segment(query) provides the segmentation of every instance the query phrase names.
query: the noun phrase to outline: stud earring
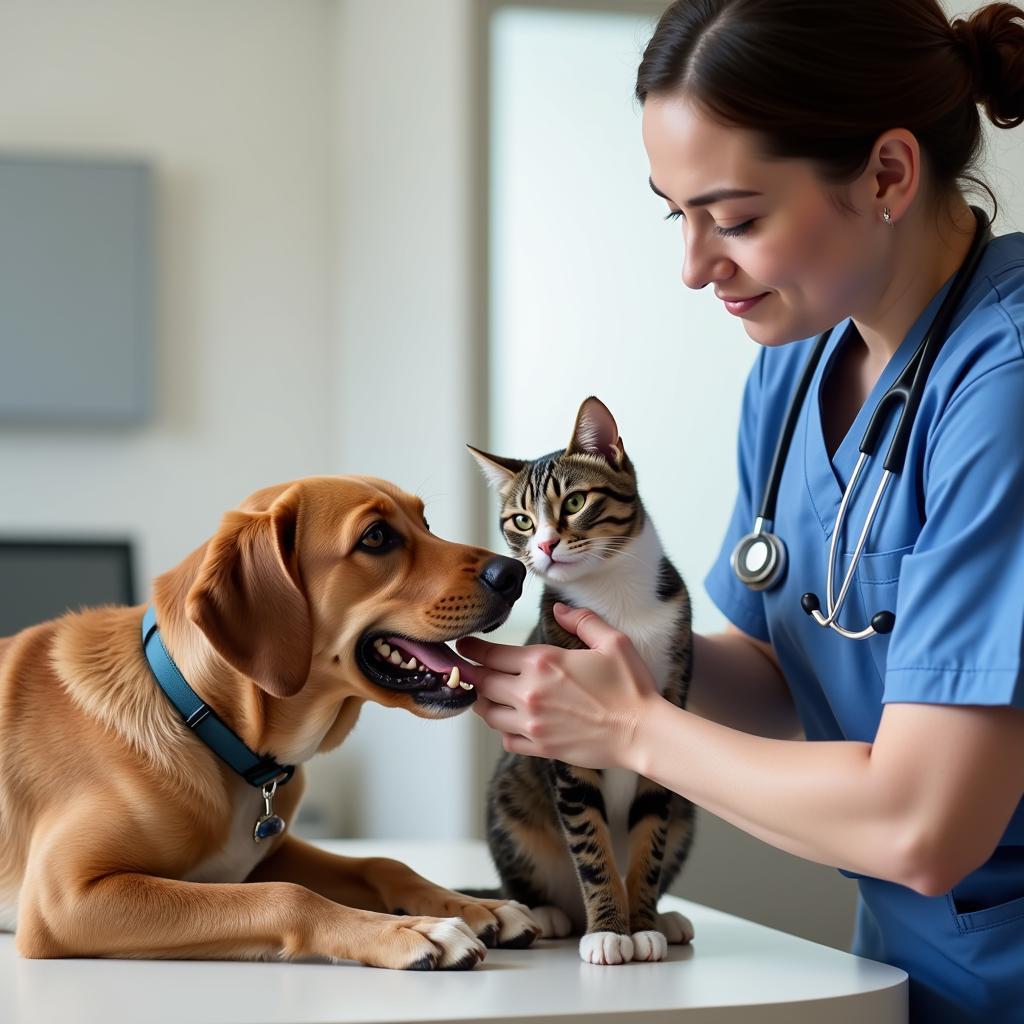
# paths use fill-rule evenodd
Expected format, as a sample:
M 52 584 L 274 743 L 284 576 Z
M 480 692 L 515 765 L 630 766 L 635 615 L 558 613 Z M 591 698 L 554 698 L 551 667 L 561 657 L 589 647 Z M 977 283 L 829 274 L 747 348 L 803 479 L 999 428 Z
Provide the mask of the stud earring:
M 885 224 L 890 227 L 895 227 L 895 225 L 890 208 L 886 206 L 883 209 L 882 214 L 882 218 Z

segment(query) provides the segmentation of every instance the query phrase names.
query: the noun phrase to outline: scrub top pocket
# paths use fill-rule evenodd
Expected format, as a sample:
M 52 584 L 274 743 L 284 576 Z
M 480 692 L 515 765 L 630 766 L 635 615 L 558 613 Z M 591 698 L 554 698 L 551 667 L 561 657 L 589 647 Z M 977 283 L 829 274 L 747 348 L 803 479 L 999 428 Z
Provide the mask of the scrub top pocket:
M 893 550 L 884 552 L 864 552 L 859 560 L 856 573 L 863 606 L 863 621 L 866 625 L 876 613 L 883 610 L 896 612 L 901 560 L 913 551 L 913 544 Z M 876 635 L 862 642 L 867 644 L 880 679 L 884 684 L 890 635 Z M 848 554 L 845 559 L 847 565 L 852 555 Z
M 950 906 L 958 929 L 963 935 L 1002 926 L 1015 921 L 1024 929 L 1024 846 L 1000 846 L 986 864 L 953 887 L 949 895 Z

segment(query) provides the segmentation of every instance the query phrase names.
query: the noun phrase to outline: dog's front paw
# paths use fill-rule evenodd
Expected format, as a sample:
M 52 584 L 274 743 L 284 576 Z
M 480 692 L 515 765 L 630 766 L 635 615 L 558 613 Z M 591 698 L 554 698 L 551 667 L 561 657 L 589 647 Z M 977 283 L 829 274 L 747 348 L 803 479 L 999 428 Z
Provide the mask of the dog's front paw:
M 663 934 L 669 944 L 688 944 L 694 939 L 694 929 L 692 923 L 682 914 L 676 911 L 670 911 L 665 913 L 659 913 L 657 917 L 657 930 Z
M 490 909 L 499 922 L 496 944 L 499 948 L 524 948 L 530 946 L 542 933 L 542 925 L 525 905 L 517 901 L 510 900 Z
M 515 901 L 498 899 L 487 899 L 472 897 L 453 891 L 438 888 L 418 895 L 416 912 L 448 916 L 457 916 L 464 921 L 486 947 L 523 948 L 530 946 L 540 936 L 542 928 L 526 906 Z M 403 913 L 407 911 L 396 909 L 396 913 Z
M 484 959 L 486 952 L 485 946 L 464 921 L 457 917 L 443 919 L 420 917 L 403 919 L 397 926 L 398 941 L 404 948 L 397 958 L 401 962 L 382 964 L 408 970 L 468 970 Z
M 634 946 L 632 938 L 628 935 L 605 931 L 588 933 L 581 937 L 579 948 L 579 955 L 582 960 L 591 964 L 612 965 L 630 962 L 634 957 Z

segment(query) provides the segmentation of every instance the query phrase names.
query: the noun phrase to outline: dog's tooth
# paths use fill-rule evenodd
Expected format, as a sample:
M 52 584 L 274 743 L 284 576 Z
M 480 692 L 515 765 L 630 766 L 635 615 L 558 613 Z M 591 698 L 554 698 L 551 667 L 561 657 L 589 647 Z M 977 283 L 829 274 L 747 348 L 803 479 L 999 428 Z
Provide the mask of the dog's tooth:
M 411 658 L 406 662 L 401 663 L 400 667 L 404 669 L 408 669 L 415 670 L 418 666 L 415 658 Z
M 473 684 L 465 681 L 461 681 L 460 684 L 461 688 L 465 690 L 470 690 L 474 689 Z
M 381 641 L 378 648 L 379 652 L 386 658 L 390 655 L 391 649 L 389 645 L 385 642 Z
M 390 654 L 389 659 L 392 664 L 396 665 L 400 665 L 402 661 L 401 653 L 397 650 L 393 650 Z
M 448 686 L 453 689 L 458 688 L 461 681 L 459 665 L 453 667 L 447 682 Z

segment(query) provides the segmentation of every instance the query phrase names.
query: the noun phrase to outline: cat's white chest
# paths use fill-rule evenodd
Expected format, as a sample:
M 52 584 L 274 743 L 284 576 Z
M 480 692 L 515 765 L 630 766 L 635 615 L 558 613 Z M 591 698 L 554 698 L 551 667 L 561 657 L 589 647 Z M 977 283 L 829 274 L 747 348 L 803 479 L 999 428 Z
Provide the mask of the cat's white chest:
M 663 694 L 670 681 L 674 665 L 672 644 L 677 632 L 679 609 L 675 603 L 660 603 L 654 604 L 644 604 L 623 614 L 621 609 L 592 607 L 600 615 L 614 628 L 628 636 L 650 672 L 659 692 Z
M 620 629 L 629 636 L 651 674 L 660 693 L 664 693 L 670 681 L 672 672 L 676 664 L 670 638 L 674 638 L 679 610 L 675 605 L 665 605 L 651 613 L 645 626 L 631 631 L 628 624 Z
M 668 686 L 675 663 L 673 646 L 679 634 L 680 603 L 675 600 L 662 601 L 657 595 L 658 584 L 664 553 L 652 523 L 648 520 L 641 532 L 623 553 L 628 556 L 614 572 L 578 580 L 561 588 L 573 604 L 593 610 L 615 629 L 629 637 L 651 674 L 659 692 L 663 693 Z
M 246 787 L 246 791 L 236 805 L 228 837 L 224 845 L 219 851 L 196 866 L 183 880 L 198 882 L 239 883 L 245 880 L 258 864 L 270 851 L 272 844 L 266 841 L 258 843 L 253 838 L 254 825 L 263 809 L 263 802 L 259 790 Z

